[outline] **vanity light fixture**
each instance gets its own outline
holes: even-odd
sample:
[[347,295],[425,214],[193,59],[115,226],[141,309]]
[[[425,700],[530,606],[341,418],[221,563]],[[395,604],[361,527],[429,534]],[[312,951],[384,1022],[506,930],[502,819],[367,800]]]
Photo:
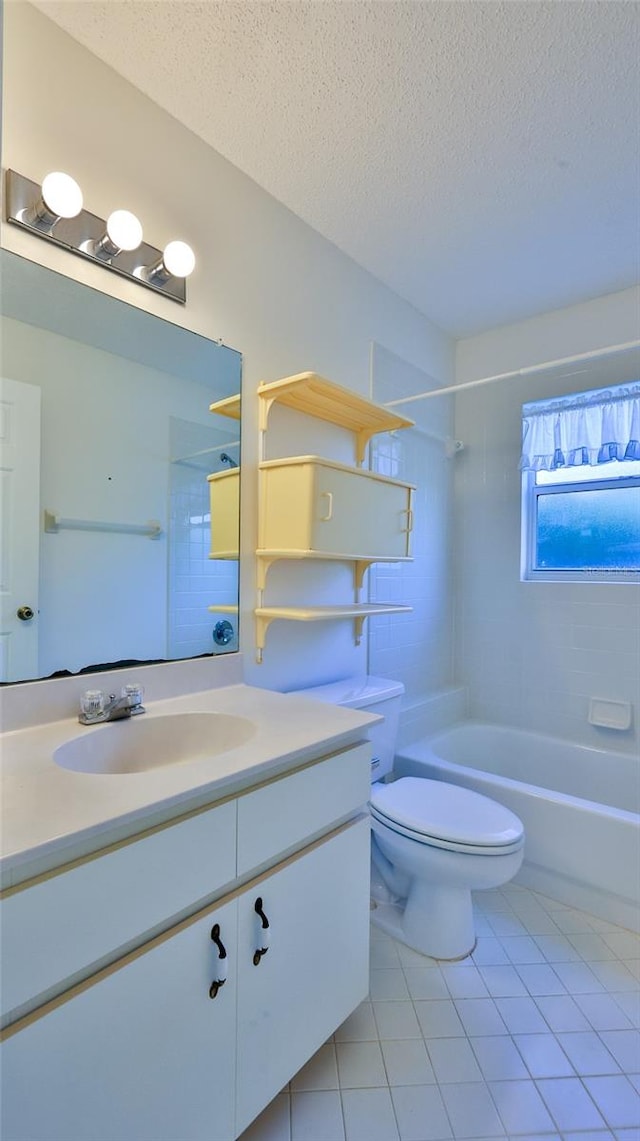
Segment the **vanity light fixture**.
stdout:
[[62,219],[72,219],[79,215],[83,207],[83,195],[78,183],[69,175],[63,172],[51,172],[44,178],[37,201],[22,211],[24,223],[45,230],[51,230]]
[[105,232],[98,242],[94,243],[91,251],[94,257],[104,260],[109,260],[117,256],[123,251],[131,252],[138,249],[142,242],[143,234],[142,225],[136,216],[128,210],[118,209],[110,214],[107,220]]
[[162,250],[143,241],[142,224],[132,212],[122,209],[114,210],[106,220],[84,209],[82,191],[73,178],[64,172],[52,172],[45,177],[41,185],[9,169],[6,173],[6,212],[7,221],[55,244],[174,300],[184,304],[186,300],[185,278],[193,271],[196,259],[191,247],[182,241],[171,241]]
[[162,256],[155,264],[143,271],[149,280],[166,281],[173,277],[186,278],[192,273],[195,266],[195,256],[190,246],[183,241],[175,240],[168,243],[163,252]]

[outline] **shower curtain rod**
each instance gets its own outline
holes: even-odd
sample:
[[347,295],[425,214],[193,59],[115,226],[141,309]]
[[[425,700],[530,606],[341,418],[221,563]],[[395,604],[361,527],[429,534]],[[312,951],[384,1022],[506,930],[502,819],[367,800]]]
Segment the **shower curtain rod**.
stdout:
[[640,347],[640,339],[562,358],[551,360],[519,369],[450,386],[428,390],[422,393],[386,402],[385,407],[396,407],[420,400],[459,392],[466,389],[498,381],[522,377],[562,366],[593,360],[605,355],[609,355],[621,353]]

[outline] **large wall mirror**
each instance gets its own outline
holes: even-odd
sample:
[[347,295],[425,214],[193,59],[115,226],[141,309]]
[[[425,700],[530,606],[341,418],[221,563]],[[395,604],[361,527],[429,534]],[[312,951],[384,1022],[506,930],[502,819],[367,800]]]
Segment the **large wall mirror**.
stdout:
[[0,250],[1,302],[0,504],[2,524],[0,562],[0,681],[12,682],[132,662],[168,660],[237,650],[238,570],[237,551],[227,550],[225,558],[212,558],[208,475],[239,467],[240,423],[209,412],[209,404],[241,391],[241,354],[8,252]]

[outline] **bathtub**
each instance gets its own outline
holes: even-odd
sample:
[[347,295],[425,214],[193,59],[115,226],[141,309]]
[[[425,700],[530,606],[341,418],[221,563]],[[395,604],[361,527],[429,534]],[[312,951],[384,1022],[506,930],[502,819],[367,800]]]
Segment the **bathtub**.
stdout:
[[584,746],[525,730],[464,721],[428,739],[403,747],[395,758],[394,773],[398,776],[422,776],[463,785],[505,804],[523,820],[526,833],[524,862],[517,881],[560,901],[636,931],[640,930],[640,759],[624,753]]

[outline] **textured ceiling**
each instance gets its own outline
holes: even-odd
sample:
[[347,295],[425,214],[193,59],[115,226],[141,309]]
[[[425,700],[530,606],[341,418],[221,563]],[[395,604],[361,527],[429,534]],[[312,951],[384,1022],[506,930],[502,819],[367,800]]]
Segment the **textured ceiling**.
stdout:
[[215,0],[199,3],[189,0],[41,0],[36,6],[350,256],[444,328],[460,336],[627,287],[638,280],[640,173],[640,5],[624,0]]

